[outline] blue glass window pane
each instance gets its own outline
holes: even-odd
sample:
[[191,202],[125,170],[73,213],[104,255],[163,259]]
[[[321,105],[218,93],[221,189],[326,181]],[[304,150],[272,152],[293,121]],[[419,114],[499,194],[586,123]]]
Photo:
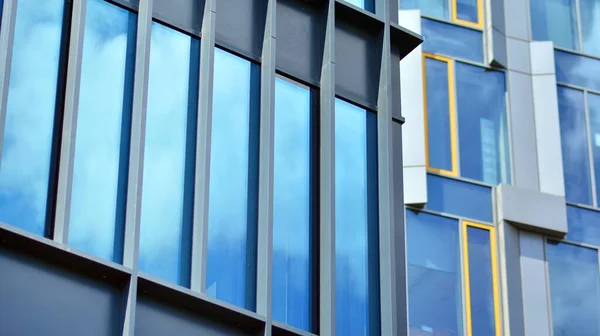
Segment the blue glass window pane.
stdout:
[[549,280],[554,336],[587,335],[600,335],[600,308],[600,280],[598,274],[598,254],[596,250],[573,245],[549,241],[547,245],[547,253],[549,272]]
[[600,246],[600,212],[573,206],[567,206],[567,210],[568,230],[567,239],[574,241]]
[[570,202],[592,205],[592,200],[591,184],[590,180],[587,135],[585,116],[584,97],[584,92],[560,86],[558,86],[557,91],[558,100],[561,137],[561,141],[566,199]]
[[576,0],[530,0],[531,13],[536,13],[530,16],[532,21],[532,34],[534,40],[543,41],[552,40],[556,46],[564,48],[578,50],[577,20],[576,13]]
[[575,85],[594,90],[600,91],[600,76],[596,75],[600,73],[600,60],[558,50],[555,50],[556,80],[559,82]]
[[[590,132],[593,156],[594,166],[594,175],[596,181],[600,181],[600,95],[588,93],[588,108],[590,127]],[[600,200],[600,188],[597,188],[596,191],[597,199]]]
[[374,1],[372,0],[343,0],[358,7],[362,8],[371,12],[374,12]]
[[585,53],[597,56],[600,56],[600,3],[596,0],[580,0],[581,26],[582,31],[583,49]]
[[458,19],[475,23],[478,23],[478,0],[456,0],[456,10]]
[[504,73],[462,63],[456,61],[456,88],[458,117],[460,166],[461,176],[493,185],[501,183],[510,183],[510,174],[505,95],[506,90]]
[[310,313],[312,293],[311,254],[311,125],[311,95],[309,89],[291,83],[283,79],[277,78],[275,84],[275,132],[274,151],[273,258],[273,293],[272,297],[273,318],[309,332],[311,325]]
[[448,6],[449,2],[448,0],[401,0],[400,5],[401,9],[420,9],[422,15],[430,16],[432,17],[444,19],[449,19],[449,10]]
[[493,286],[493,282],[490,231],[479,228],[468,226],[467,231],[470,285],[471,319],[473,335],[495,335],[494,293]]
[[193,208],[191,202],[193,196],[195,143],[195,119],[197,87],[192,83],[197,82],[198,42],[188,36],[153,21],[151,39],[144,161],[143,176],[139,265],[140,270],[174,283],[184,286],[189,286],[191,246],[191,216]]
[[64,0],[18,0],[16,8],[16,20],[13,45],[2,157],[0,169],[0,221],[43,236],[45,229],[54,122],[63,17]]
[[482,32],[477,30],[472,29],[438,21],[422,18],[422,34],[424,38],[423,47],[423,52],[435,53],[472,61],[474,62],[483,63],[483,47]]
[[335,167],[336,283],[336,334],[354,336],[379,335],[379,310],[378,259],[377,171],[377,160],[376,115],[341,100],[337,99],[335,107]]
[[429,167],[452,171],[452,155],[451,140],[450,109],[448,83],[448,63],[430,58],[425,58],[426,74],[426,90],[427,116],[427,126]]
[[428,200],[426,208],[431,210],[491,223],[493,222],[492,198],[492,188],[449,178],[447,178],[432,174],[428,174],[427,179]]
[[443,335],[454,336],[462,335],[463,321],[461,269],[460,262],[459,228],[457,220],[407,209],[406,214],[407,239],[409,326],[409,335]]
[[95,255],[117,262],[122,262],[123,236],[128,157],[129,136],[135,50],[135,40],[136,18],[133,13],[102,0],[90,0],[87,5],[86,14],[75,151],[74,160],[69,232],[69,245]]
[[256,182],[258,178],[257,168],[258,138],[258,83],[255,69],[250,62],[219,49],[215,50],[213,106],[211,148],[208,227],[207,294],[238,306],[253,310],[255,305],[256,252],[257,194]]

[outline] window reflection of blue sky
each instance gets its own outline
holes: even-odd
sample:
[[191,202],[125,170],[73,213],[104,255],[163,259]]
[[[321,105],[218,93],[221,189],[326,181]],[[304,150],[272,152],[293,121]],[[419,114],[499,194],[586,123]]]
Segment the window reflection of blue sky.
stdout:
[[427,52],[436,53],[468,60],[480,63],[483,63],[483,46],[482,33],[479,31],[433,20],[422,18],[422,34],[424,38],[423,51]]
[[184,238],[190,241],[191,237],[181,237],[185,226],[183,210],[187,120],[188,116],[188,87],[190,75],[190,62],[198,62],[198,59],[190,60],[192,39],[188,36],[154,22],[152,28],[145,142],[139,262],[140,270],[176,283],[184,285],[189,281],[184,274],[189,273],[189,265],[185,265],[183,257],[191,252],[185,250]]
[[118,178],[126,178],[126,170],[119,175],[119,166],[127,163],[127,157],[121,158],[121,146],[129,146],[121,143],[121,131],[122,119],[127,117],[131,112],[124,100],[131,98],[131,92],[125,92],[126,82],[128,86],[133,82],[132,60],[127,60],[128,47],[135,46],[135,15],[125,10],[101,0],[90,0],[87,4],[81,77],[72,191],[69,244],[75,247],[105,258],[118,261],[120,253],[113,254],[114,249],[121,250],[122,246],[115,246],[115,235],[120,235],[123,214],[117,215]]
[[422,15],[445,19],[449,19],[449,14],[450,12],[448,7],[449,1],[447,0],[400,0],[400,7],[403,9],[420,9]]
[[253,281],[247,277],[247,263],[254,263],[253,258],[246,253],[248,225],[256,226],[248,217],[249,141],[249,124],[251,113],[250,101],[251,63],[222,50],[216,48],[214,64],[214,81],[210,171],[209,226],[207,272],[207,293],[221,300],[244,307],[248,304],[246,297],[246,281]]
[[46,208],[54,113],[55,105],[63,10],[63,0],[38,1],[34,0],[19,0],[17,4],[16,23],[14,39],[4,138],[4,144],[0,169],[0,221],[5,222],[38,234],[43,234],[46,217]]
[[299,328],[310,331],[310,299],[311,295],[310,260],[310,235],[311,229],[310,182],[310,90],[281,79],[277,78],[275,90],[275,130],[274,153],[274,199],[273,232],[273,318]]

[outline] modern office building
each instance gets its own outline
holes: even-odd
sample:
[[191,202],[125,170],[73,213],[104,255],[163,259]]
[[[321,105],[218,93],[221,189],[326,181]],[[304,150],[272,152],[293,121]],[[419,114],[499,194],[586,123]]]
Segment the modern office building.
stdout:
[[401,125],[400,60],[422,42],[421,36],[398,25],[398,0],[351,1],[310,0],[0,0],[2,11],[0,33],[0,335],[392,335],[405,334],[407,322]]

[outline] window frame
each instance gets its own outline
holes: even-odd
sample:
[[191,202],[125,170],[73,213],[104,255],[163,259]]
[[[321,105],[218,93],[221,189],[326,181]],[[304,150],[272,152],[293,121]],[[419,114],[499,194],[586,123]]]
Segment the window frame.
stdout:
[[483,0],[476,0],[477,8],[477,22],[472,22],[467,20],[459,19],[458,16],[458,3],[457,5],[458,0],[450,0],[451,4],[450,9],[451,7],[451,21],[458,24],[472,28],[480,30],[484,30],[484,5]]

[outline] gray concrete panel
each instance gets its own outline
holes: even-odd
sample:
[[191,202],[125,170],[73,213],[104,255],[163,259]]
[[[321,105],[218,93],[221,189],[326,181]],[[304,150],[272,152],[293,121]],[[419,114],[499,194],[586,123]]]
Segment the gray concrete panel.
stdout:
[[535,122],[534,117],[532,93],[532,83],[531,76],[513,71],[507,71],[507,86],[509,98],[509,133],[511,137],[512,151],[513,175],[513,184],[523,188],[528,188],[532,190],[538,190],[538,167],[536,154]]
[[418,166],[406,167],[403,168],[404,182],[403,188],[404,192],[404,204],[411,205],[421,206],[427,203],[427,170],[425,166]]
[[531,40],[530,30],[529,9],[529,1],[519,0],[504,0],[505,16],[505,31],[507,37],[525,40]]
[[488,62],[493,65],[498,67],[505,68],[508,66],[507,51],[507,40],[504,34],[492,27],[485,30],[485,45],[487,57]]
[[543,193],[538,191],[525,188],[520,188],[512,185],[502,184],[496,189],[497,211],[498,221],[508,221],[521,228],[561,237],[567,233],[567,228],[566,205],[564,197]]
[[199,36],[201,32],[202,22],[205,4],[205,0],[154,0],[153,12],[153,16],[160,20],[173,26],[181,29],[191,34]]
[[525,323],[525,335],[530,336],[544,336],[551,335],[549,314],[550,310],[547,287],[546,270],[546,263],[544,253],[544,238],[538,234],[520,231],[520,249],[521,255],[520,260],[523,302],[524,319]]
[[531,71],[532,75],[555,74],[554,49],[553,42],[549,41],[530,41]]
[[260,60],[262,51],[268,0],[217,0],[216,39],[216,43],[227,48],[239,53],[256,61]]
[[497,224],[498,229],[500,269],[502,294],[502,301],[503,329],[507,335],[524,335],[523,303],[521,285],[520,257],[519,238],[519,230],[508,222],[502,221]]
[[507,49],[508,69],[528,74],[531,73],[530,56],[530,50],[529,43],[525,41],[513,38],[508,37],[506,40],[507,45]]

